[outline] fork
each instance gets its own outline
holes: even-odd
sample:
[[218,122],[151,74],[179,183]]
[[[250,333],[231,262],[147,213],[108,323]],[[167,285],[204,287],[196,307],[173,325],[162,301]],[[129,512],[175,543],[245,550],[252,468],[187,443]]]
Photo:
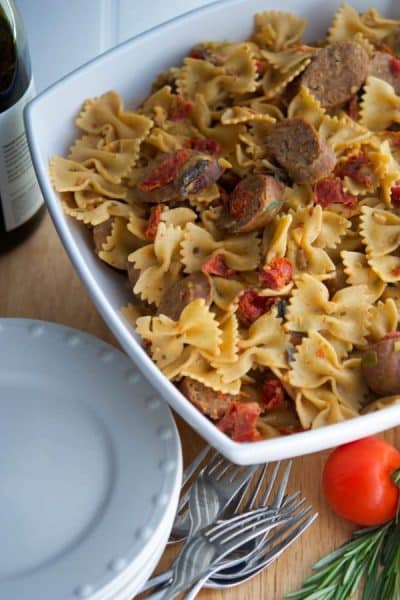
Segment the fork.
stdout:
[[[170,541],[180,541],[200,528],[211,523],[219,516],[234,497],[247,482],[257,468],[257,466],[244,467],[235,465],[213,450],[210,454],[211,447],[206,446],[184,472],[182,489],[188,488],[181,494],[176,515],[171,532]],[[192,485],[199,479],[205,483],[207,503],[201,515],[191,516],[190,498]]]
[[[292,463],[290,460],[284,469],[283,474],[278,473],[281,467],[280,461],[275,464],[266,489],[262,494],[262,487],[269,472],[270,465],[265,465],[261,468],[257,466],[258,472],[254,472],[252,477],[242,487],[234,500],[235,505],[230,503],[224,514],[226,516],[233,516],[243,512],[247,512],[253,509],[258,505],[260,507],[266,507],[275,483],[277,483],[279,474],[280,481],[269,506],[274,510],[278,510],[281,506],[283,501],[287,503],[287,510],[295,509],[289,504],[298,494],[288,497],[284,497],[291,469]],[[203,510],[211,516],[208,512],[207,501],[208,499],[204,492],[207,487],[207,480],[199,477],[191,489],[189,501],[193,507],[190,514],[192,519],[198,520],[194,522],[193,532],[199,530],[198,522],[201,518],[195,513]],[[148,580],[142,590],[146,591],[168,583],[172,578],[173,572],[172,568]],[[203,514],[203,522],[205,522],[205,517]]]
[[[307,507],[295,516],[292,521],[275,529],[272,537],[268,537],[258,548],[256,552],[252,552],[242,558],[239,564],[237,560],[231,560],[219,565],[215,565],[198,580],[187,593],[184,597],[184,600],[193,600],[204,585],[208,579],[215,578],[216,573],[225,570],[225,577],[216,584],[209,587],[222,589],[239,585],[254,577],[267,567],[278,558],[314,521],[319,514],[315,513],[307,517],[307,513],[310,511],[311,507]],[[226,573],[226,569],[232,569],[236,566],[235,572]],[[276,546],[271,548],[271,543],[277,541]],[[241,567],[244,563],[245,567]]]
[[213,561],[221,561],[227,556],[239,548],[273,528],[288,521],[291,516],[286,513],[280,513],[268,507],[250,511],[216,523],[200,530],[196,535],[190,538],[174,565],[174,578],[171,584],[161,594],[157,593],[149,598],[161,598],[165,600],[172,600],[178,593],[186,590],[208,569]]

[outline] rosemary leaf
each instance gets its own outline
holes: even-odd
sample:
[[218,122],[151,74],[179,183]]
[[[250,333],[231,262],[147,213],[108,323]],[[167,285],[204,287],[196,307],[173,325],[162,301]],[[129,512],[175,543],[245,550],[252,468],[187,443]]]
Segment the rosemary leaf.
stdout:
[[301,589],[285,595],[287,600],[349,600],[363,583],[363,600],[400,600],[400,524],[391,521],[382,526],[365,528],[354,532],[350,541],[314,564],[312,568],[314,573],[305,580]]

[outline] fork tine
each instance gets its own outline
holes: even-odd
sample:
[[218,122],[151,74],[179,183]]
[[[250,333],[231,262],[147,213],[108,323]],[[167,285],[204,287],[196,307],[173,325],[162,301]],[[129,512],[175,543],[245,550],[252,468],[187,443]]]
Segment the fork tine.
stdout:
[[186,468],[183,473],[182,482],[182,487],[186,485],[193,475],[201,465],[207,456],[210,451],[215,452],[208,444],[197,454],[195,458]]
[[[267,552],[264,553],[262,560],[258,560],[253,563],[253,567],[264,568],[270,564],[280,556],[318,517],[318,513],[314,513],[306,517],[306,515],[312,507],[310,506],[305,510],[300,518],[296,520],[297,526],[293,528],[294,523],[292,522],[283,525],[282,530],[284,527],[287,534],[287,536],[281,540],[282,541]],[[266,541],[266,546],[269,546],[274,537],[278,538],[277,531]]]
[[[182,483],[181,487],[182,491],[188,483],[198,471],[201,472],[202,468],[206,468],[209,463],[214,460],[217,455],[216,451],[211,448],[210,446],[206,446],[196,457],[188,466],[184,471]],[[182,493],[180,497],[177,509],[177,514],[179,514],[187,505],[190,494],[190,485],[187,490]],[[210,450],[212,451],[211,457],[207,464],[203,464]]]
[[276,509],[280,508],[284,497],[291,470],[292,466],[292,461],[289,461],[287,464],[281,480],[278,488],[276,492],[273,500],[270,506]]
[[240,523],[232,530],[223,532],[220,538],[217,540],[220,545],[224,547],[224,554],[229,554],[241,546],[243,546],[253,539],[263,535],[268,531],[282,524],[286,523],[289,517],[282,514],[278,516],[274,515],[266,515],[244,523]]
[[218,541],[220,543],[224,543],[226,538],[229,538],[233,535],[237,535],[244,531],[265,520],[270,521],[277,520],[282,517],[286,518],[289,513],[279,513],[269,508],[254,509],[248,513],[244,513],[231,518],[230,520],[218,523],[207,532],[206,535],[210,542]]
[[254,474],[252,480],[256,481],[256,485],[253,491],[244,508],[244,510],[248,511],[254,508],[261,488],[266,476],[269,466],[268,464],[265,464],[258,475]]

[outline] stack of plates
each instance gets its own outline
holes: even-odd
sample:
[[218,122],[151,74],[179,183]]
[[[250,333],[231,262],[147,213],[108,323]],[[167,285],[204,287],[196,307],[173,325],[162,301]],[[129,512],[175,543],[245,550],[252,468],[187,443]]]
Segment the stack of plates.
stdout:
[[182,460],[179,438],[170,411],[125,355],[96,338],[75,330],[45,322],[15,319],[0,319],[0,530],[2,550],[0,565],[0,600],[83,600],[130,600],[150,575],[165,547],[176,512],[182,476]]

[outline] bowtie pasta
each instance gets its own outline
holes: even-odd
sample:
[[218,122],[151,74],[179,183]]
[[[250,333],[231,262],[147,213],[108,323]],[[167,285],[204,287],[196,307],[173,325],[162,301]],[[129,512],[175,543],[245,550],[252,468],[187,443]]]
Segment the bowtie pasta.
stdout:
[[235,441],[254,441],[323,426],[387,406],[400,401],[400,131],[400,21],[385,18],[372,8],[361,14],[345,3],[337,11],[323,40],[304,43],[305,19],[278,10],[255,15],[252,37],[242,42],[204,42],[195,44],[182,63],[157,76],[151,93],[135,111],[127,110],[115,90],[86,101],[76,122],[82,133],[72,146],[67,157],[52,157],[49,173],[66,212],[92,230],[94,250],[103,262],[126,273],[133,294],[130,304],[122,308],[125,318],[142,338],[145,349],[167,377],[172,380],[195,406]]

